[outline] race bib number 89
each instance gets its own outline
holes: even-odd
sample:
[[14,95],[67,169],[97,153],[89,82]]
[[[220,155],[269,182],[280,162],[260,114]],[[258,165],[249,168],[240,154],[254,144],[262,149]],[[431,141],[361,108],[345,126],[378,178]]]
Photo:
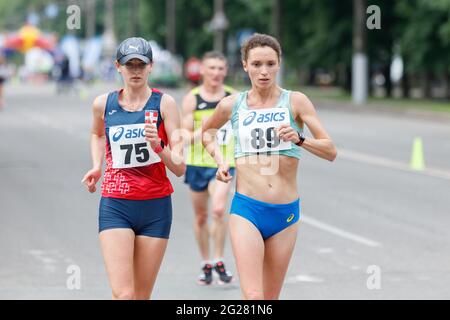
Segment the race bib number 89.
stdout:
[[247,153],[251,153],[277,151],[291,149],[291,142],[289,141],[285,142],[279,139],[276,133],[276,129],[282,124],[290,124],[289,113],[289,109],[282,107],[284,108],[275,108],[255,110],[247,110],[239,112],[239,139],[242,152]]
[[134,124],[132,125],[126,125],[110,127],[109,130],[109,138],[111,149],[113,163],[112,168],[129,168],[145,166],[162,161],[157,154],[149,147],[149,145],[145,139],[144,124]]

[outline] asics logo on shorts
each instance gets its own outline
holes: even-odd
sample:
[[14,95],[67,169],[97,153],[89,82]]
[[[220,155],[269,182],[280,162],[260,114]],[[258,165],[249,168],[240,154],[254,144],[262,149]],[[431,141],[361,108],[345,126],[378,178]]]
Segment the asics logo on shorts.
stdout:
[[292,221],[295,216],[293,213],[287,218],[286,222],[287,220],[288,223]]

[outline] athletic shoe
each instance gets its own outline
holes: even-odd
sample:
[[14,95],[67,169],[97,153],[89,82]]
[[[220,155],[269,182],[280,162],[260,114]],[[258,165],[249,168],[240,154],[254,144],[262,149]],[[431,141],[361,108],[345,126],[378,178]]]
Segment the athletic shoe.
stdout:
[[215,271],[219,276],[218,284],[223,285],[231,282],[233,277],[231,273],[225,269],[225,265],[224,265],[223,261],[219,261],[214,265],[214,269]]
[[204,265],[202,269],[203,271],[199,276],[197,282],[200,285],[210,285],[212,282],[212,265],[207,263],[207,264]]

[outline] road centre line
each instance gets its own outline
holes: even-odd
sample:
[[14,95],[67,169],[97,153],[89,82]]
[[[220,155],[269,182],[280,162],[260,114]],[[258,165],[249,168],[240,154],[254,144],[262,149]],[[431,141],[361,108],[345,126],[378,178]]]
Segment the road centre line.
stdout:
[[450,180],[450,172],[443,169],[428,167],[421,171],[416,171],[411,169],[409,164],[387,158],[368,154],[347,149],[338,148],[338,158],[354,161],[362,163],[374,165],[403,171],[416,173],[444,179]]
[[313,218],[306,216],[302,214],[300,219],[300,223],[304,223],[335,235],[370,247],[382,247],[381,243],[355,234],[336,227],[330,225],[322,222]]

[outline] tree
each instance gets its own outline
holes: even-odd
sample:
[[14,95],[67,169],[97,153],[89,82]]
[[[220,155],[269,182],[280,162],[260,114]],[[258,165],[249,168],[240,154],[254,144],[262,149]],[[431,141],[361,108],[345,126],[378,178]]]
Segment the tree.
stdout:
[[399,41],[402,54],[407,62],[406,67],[406,73],[418,74],[422,76],[425,97],[431,98],[431,82],[436,75],[445,75],[448,79],[450,60],[448,53],[450,46],[450,23],[449,19],[450,1],[446,0],[436,0],[432,1],[420,0],[402,0],[396,2],[395,11],[396,15],[402,22],[399,26]]

